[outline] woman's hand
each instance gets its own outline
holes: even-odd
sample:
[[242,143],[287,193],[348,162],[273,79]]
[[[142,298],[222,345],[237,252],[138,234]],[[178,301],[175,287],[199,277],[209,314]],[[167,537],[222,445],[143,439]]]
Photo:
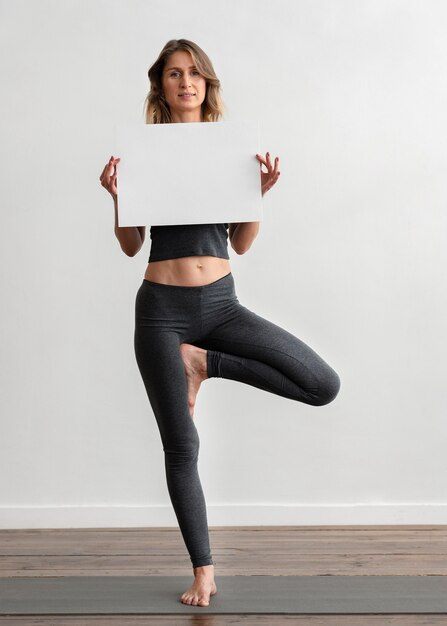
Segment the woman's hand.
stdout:
[[119,157],[115,159],[112,155],[103,170],[99,178],[102,186],[111,194],[114,199],[117,197],[117,170],[116,166],[120,159]]
[[[262,195],[264,195],[277,181],[279,177],[280,173],[278,170],[279,161],[279,157],[275,157],[275,166],[273,169],[272,165],[269,152],[266,152],[266,159],[256,153],[256,157],[260,163],[261,175],[261,185]],[[263,163],[266,167],[269,172],[263,172],[262,167]]]

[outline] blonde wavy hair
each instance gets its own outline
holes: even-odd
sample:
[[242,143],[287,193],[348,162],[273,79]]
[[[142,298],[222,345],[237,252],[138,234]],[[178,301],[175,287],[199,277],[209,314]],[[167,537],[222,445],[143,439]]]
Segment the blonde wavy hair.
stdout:
[[162,89],[162,76],[166,62],[171,55],[178,51],[185,51],[190,53],[197,69],[206,81],[206,94],[202,106],[202,118],[204,122],[217,122],[224,114],[224,104],[220,92],[221,85],[208,56],[196,43],[186,39],[172,39],[165,44],[157,59],[149,69],[148,74],[150,85],[150,90],[144,102],[146,123],[171,123],[172,119],[169,107],[163,96]]

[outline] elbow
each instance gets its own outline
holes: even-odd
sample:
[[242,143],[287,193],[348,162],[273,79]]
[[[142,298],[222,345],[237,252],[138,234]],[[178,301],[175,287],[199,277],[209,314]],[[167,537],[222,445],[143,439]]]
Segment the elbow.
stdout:
[[139,252],[143,245],[144,241],[144,232],[142,233],[137,229],[140,227],[115,227],[115,235],[119,242],[122,251],[129,257],[134,257]]
[[121,247],[123,252],[129,257],[133,257],[138,253],[141,248],[141,246],[137,248],[129,248]]
[[250,246],[251,245],[243,247],[239,244],[239,245],[235,243],[237,242],[231,241],[231,242],[231,246],[234,251],[239,255],[243,255],[244,254],[249,250]]
[[242,248],[243,247],[237,246],[232,246],[234,251],[239,255],[242,255],[246,253],[250,248],[250,246]]
[[124,252],[125,255],[129,257],[134,257],[139,251],[142,247],[142,243],[141,241],[139,245],[136,245],[136,242],[123,241],[118,238],[122,252]]

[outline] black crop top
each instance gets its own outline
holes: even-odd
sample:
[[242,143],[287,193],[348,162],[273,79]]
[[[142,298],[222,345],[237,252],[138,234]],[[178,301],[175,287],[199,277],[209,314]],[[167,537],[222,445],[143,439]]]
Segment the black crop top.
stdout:
[[212,256],[229,259],[228,248],[228,223],[212,223],[210,224],[195,224],[151,226],[150,231],[151,244],[149,262],[189,256]]

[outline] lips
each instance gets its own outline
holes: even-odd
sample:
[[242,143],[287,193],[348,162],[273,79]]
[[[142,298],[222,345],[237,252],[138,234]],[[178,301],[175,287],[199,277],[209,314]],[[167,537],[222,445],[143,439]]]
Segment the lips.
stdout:
[[193,96],[197,94],[193,93],[188,93],[190,92],[186,93],[179,94],[180,97],[189,96]]

